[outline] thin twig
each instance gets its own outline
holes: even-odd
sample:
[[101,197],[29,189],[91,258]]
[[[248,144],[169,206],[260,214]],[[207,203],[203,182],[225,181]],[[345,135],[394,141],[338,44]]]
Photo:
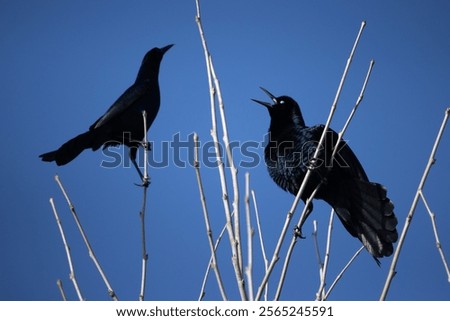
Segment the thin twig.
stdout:
[[[318,263],[319,269],[319,276],[320,284],[322,284],[322,280],[324,264],[320,253],[320,249],[318,241],[318,225],[316,220],[313,220],[313,230],[312,235],[314,243],[314,246]],[[316,299],[319,296],[319,291],[316,295]],[[320,296],[322,296],[321,292]]]
[[[299,226],[298,224],[294,231],[293,236],[290,244],[287,251],[281,272],[277,288],[275,295],[274,300],[278,300],[281,294],[284,283],[285,278],[287,274],[287,270],[289,266],[291,257],[292,257],[293,250],[297,242],[298,236],[301,236],[301,228],[297,227]],[[308,209],[310,204],[311,204],[312,200],[319,189],[321,185],[321,182],[314,190],[310,196],[307,200],[303,209],[302,215],[300,217],[301,219]]]
[[332,208],[329,220],[327,238],[325,254],[324,260],[323,267],[321,270],[320,285],[316,295],[316,300],[322,300],[325,293],[326,278],[329,262],[331,243],[331,238],[333,226],[334,212]]
[[322,298],[322,300],[326,300],[337,283],[342,277],[343,275],[356,258],[361,252],[364,248],[364,246],[361,246],[355,253],[349,261],[344,267],[341,271],[337,276],[331,285],[326,293]]
[[247,238],[247,266],[245,270],[248,282],[249,298],[252,302],[254,300],[253,285],[253,236],[254,232],[252,226],[251,227],[250,210],[250,174],[247,172],[245,175],[245,208],[246,216]]
[[220,117],[222,126],[223,136],[223,140],[225,147],[225,151],[227,156],[227,160],[230,167],[230,171],[232,180],[233,192],[233,200],[234,224],[234,232],[235,240],[237,248],[238,256],[237,264],[238,264],[240,268],[242,274],[243,268],[242,249],[240,233],[239,197],[239,188],[237,175],[238,171],[234,163],[232,152],[230,145],[228,133],[226,117],[223,99],[222,97],[221,88],[212,62],[212,58],[210,55],[210,61],[211,73],[213,78],[214,84],[216,90],[219,107]]
[[[268,280],[273,269],[276,263],[279,259],[279,254],[293,215],[300,200],[310,176],[312,173],[312,168],[309,166],[300,188],[286,217],[285,223],[282,230],[271,260],[269,267],[262,281],[255,299],[259,300],[263,289]],[[342,89],[345,80],[355,51],[366,23],[363,21],[346,64],[345,68],[332,105],[329,114],[327,121],[318,144],[318,146],[322,146],[336,108]],[[297,225],[299,229],[305,218],[308,207],[306,204],[305,209],[302,214],[299,222],[302,223]],[[322,149],[317,148],[312,159],[317,159],[319,152]]]
[[385,300],[391,284],[392,280],[396,273],[395,269],[398,262],[399,256],[415,211],[418,201],[419,201],[420,193],[423,189],[430,170],[432,166],[435,162],[435,156],[449,116],[450,114],[450,108],[447,108],[445,112],[444,118],[441,125],[435,141],[425,169],[419,184],[408,214],[406,218],[404,226],[396,247],[387,278],[379,300]]
[[[210,92],[210,100],[212,124],[211,134],[214,144],[222,192],[222,198],[227,224],[227,228],[232,254],[232,261],[238,288],[242,300],[247,300],[247,294],[245,290],[242,268],[242,264],[239,239],[239,236],[236,236],[231,217],[232,215],[230,207],[224,167],[220,150],[220,145],[218,139],[217,121],[216,117],[215,94],[220,88],[214,86],[213,81],[212,63],[211,56],[208,49],[201,20],[199,0],[195,0],[197,12],[195,18],[198,27],[204,51],[207,71],[208,81]],[[235,201],[233,204],[235,210],[237,211],[237,198],[235,193]],[[232,172],[233,184],[233,188],[238,187],[234,183],[234,175]],[[235,212],[235,219],[236,221],[237,212]]]
[[142,180],[143,194],[142,207],[140,213],[139,213],[141,225],[142,254],[141,279],[141,283],[139,295],[139,301],[143,301],[145,296],[146,279],[147,273],[147,269],[148,255],[146,247],[145,217],[147,197],[147,190],[150,182],[148,174],[148,155],[149,143],[147,137],[147,124],[146,111],[144,110],[142,111],[143,123],[144,136],[142,144],[144,151],[144,174]]
[[318,225],[316,220],[313,220],[313,230],[312,235],[314,243],[315,253],[316,251],[316,257],[318,262],[319,270],[319,276],[321,279],[323,267],[323,261],[320,253],[320,249],[318,241]]
[[[326,280],[326,273],[327,267],[329,260],[328,261],[330,246],[332,225],[333,225],[334,210],[332,210],[330,217],[329,226],[326,250],[325,261],[323,264],[321,261],[317,244],[316,245],[316,249],[319,261],[321,280],[320,286],[316,296],[316,300],[324,300],[325,292],[324,288]],[[369,66],[364,82],[359,95],[354,106],[343,127],[338,134],[337,147],[340,142],[352,119],[356,111],[363,99],[366,88],[375,62],[371,59]],[[331,160],[333,161],[338,148],[335,147],[332,154]],[[316,244],[317,242],[317,235],[315,233],[316,239]],[[315,229],[316,232],[316,226]]]
[[420,191],[420,196],[423,202],[430,217],[433,229],[436,242],[436,246],[440,254],[445,269],[448,277],[448,282],[450,282],[450,272],[448,264],[443,250],[442,247],[438,233],[436,221],[436,215],[432,212],[430,207],[423,193],[423,191]]
[[[254,206],[256,221],[261,249],[262,254],[264,263],[265,272],[267,272],[268,267],[269,263],[267,257],[265,248],[264,244],[264,240],[262,232],[258,207],[256,199],[256,195],[254,190],[251,191]],[[269,284],[267,281],[265,288],[264,298],[266,302],[268,299],[268,292]]]
[[362,87],[359,95],[356,102],[347,119],[346,122],[341,130],[338,134],[338,140],[336,146],[333,151],[331,159],[331,162],[333,162],[338,149],[337,147],[346,131],[352,119],[364,97],[364,94],[372,71],[375,63],[376,62],[372,59],[369,64],[369,67]]
[[[227,297],[217,261],[212,232],[210,224],[205,194],[204,193],[203,185],[200,171],[199,152],[199,142],[197,133],[194,133],[194,166],[196,174],[198,187],[199,187],[200,200],[202,205],[203,213],[206,229],[209,244],[211,253],[211,263],[209,264],[214,270],[218,286],[223,300],[227,300]],[[200,298],[203,296],[201,294]]]
[[60,279],[58,279],[56,283],[57,283],[57,286],[60,291],[62,297],[64,301],[67,301],[67,297],[64,290],[62,280]]
[[[333,151],[331,159],[333,163],[333,161],[335,156],[338,149],[337,147],[346,131],[356,111],[363,99],[364,95],[375,61],[372,59],[370,62],[368,70],[359,95],[353,108],[338,136],[337,144]],[[323,274],[320,287],[318,294],[317,300],[324,300],[324,296],[325,290],[324,291],[326,271],[327,270],[329,253],[331,237],[331,233],[333,222],[334,210],[332,210],[330,218],[328,235],[327,240],[327,253],[325,257],[324,269],[322,270]],[[360,253],[358,252],[354,258]],[[352,259],[350,263],[354,260]]]
[[77,215],[75,208],[68,195],[58,175],[55,175],[55,179],[63,194],[67,202],[73,217],[75,221],[80,233],[87,248],[90,257],[93,261],[103,280],[108,290],[108,295],[115,301],[119,300],[111,286],[98,260],[95,255],[92,247],[89,242],[86,234]]
[[[212,255],[211,255],[203,280],[200,292],[199,299],[197,300],[201,301],[203,298],[205,294],[205,291],[206,283],[210,270],[212,267],[213,258]],[[215,243],[214,244],[214,253],[218,252],[217,251],[217,249],[227,229],[227,228],[226,224],[222,229]]]
[[[82,295],[76,278],[71,255],[70,248],[67,242],[62,224],[55,206],[53,198],[49,199],[55,218],[57,224],[61,235],[62,240],[64,245],[69,266],[69,270],[70,272],[69,277],[73,284],[77,294],[79,300],[82,301],[84,300]],[[62,295],[65,302],[67,299],[62,288],[62,284],[61,280],[58,280],[57,283]]]

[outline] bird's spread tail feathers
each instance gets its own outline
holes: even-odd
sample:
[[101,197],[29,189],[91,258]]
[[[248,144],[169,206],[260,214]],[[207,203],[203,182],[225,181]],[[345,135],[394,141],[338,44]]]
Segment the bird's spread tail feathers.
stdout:
[[394,205],[387,196],[386,190],[382,185],[362,180],[358,180],[349,186],[348,194],[351,198],[349,206],[335,209],[339,217],[346,228],[353,236],[358,237],[365,247],[375,258],[379,257],[390,256],[393,252],[393,244],[398,240],[398,234],[396,229],[397,223],[397,219],[393,211]]
[[55,161],[58,166],[67,164],[75,158],[85,149],[92,147],[92,131],[88,131],[75,137],[64,144],[60,148],[56,150],[51,152],[45,153],[39,156],[44,161],[50,162]]

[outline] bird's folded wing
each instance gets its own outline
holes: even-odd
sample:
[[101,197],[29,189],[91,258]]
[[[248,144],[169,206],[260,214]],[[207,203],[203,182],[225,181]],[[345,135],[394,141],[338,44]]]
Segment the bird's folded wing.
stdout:
[[[360,162],[357,157],[347,143],[346,139],[342,139],[336,152],[333,162],[333,166],[339,166],[348,171],[349,175],[355,178],[361,179],[368,182],[368,178]],[[338,134],[334,131],[332,129],[328,129],[326,140],[330,140],[327,142],[325,142],[325,151],[331,154],[324,156],[326,157],[331,157],[332,150],[335,146],[338,140]],[[324,127],[322,124],[317,126],[310,127],[311,137],[320,137],[323,131]],[[310,154],[309,157],[313,157]]]
[[99,118],[96,122],[91,125],[89,129],[92,130],[101,126],[107,123],[112,119],[116,117],[122,113],[129,108],[132,104],[143,96],[148,89],[148,85],[145,81],[145,83],[134,84],[125,91],[112,105],[106,112],[104,115]]

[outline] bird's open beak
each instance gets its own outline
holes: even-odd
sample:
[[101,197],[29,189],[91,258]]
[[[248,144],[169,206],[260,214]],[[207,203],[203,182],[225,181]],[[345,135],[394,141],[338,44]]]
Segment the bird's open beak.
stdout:
[[[276,103],[276,97],[271,93],[269,91],[262,87],[259,88],[264,91],[269,97],[272,101],[274,103]],[[261,100],[251,99],[255,102],[264,106],[268,108],[272,108],[273,105],[271,103],[260,101]]]
[[161,50],[163,54],[169,50],[174,44],[171,44],[166,46],[162,48],[159,49]]

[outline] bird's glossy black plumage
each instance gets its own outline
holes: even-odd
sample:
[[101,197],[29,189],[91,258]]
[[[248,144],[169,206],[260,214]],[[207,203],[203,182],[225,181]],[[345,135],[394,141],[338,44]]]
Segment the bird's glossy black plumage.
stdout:
[[306,126],[299,106],[296,101],[287,96],[276,97],[266,90],[262,88],[272,101],[268,103],[257,100],[253,100],[267,107],[271,118],[269,130],[269,141],[265,149],[265,160],[270,175],[277,185],[294,195],[298,192],[309,166],[315,167],[301,197],[304,203],[319,183],[323,182],[315,197],[323,200],[333,207],[343,225],[351,235],[358,238],[375,258],[392,255],[393,249],[393,243],[397,241],[398,235],[396,228],[397,220],[393,211],[394,207],[387,195],[386,190],[381,184],[370,182],[361,164],[349,146],[343,140],[338,146],[338,150],[332,162],[331,158],[333,149],[338,139],[338,134],[331,129],[327,131],[325,142],[321,147],[317,159],[312,158],[317,147],[325,125]]
[[154,48],[147,52],[144,57],[134,84],[125,91],[100,118],[89,127],[89,130],[68,141],[57,150],[43,154],[39,156],[44,161],[50,162],[55,161],[58,166],[67,164],[75,158],[85,149],[90,148],[95,151],[101,147],[105,148],[109,146],[113,146],[123,144],[130,147],[130,157],[136,167],[137,167],[135,160],[137,149],[144,137],[144,126],[142,112],[146,110],[146,120],[147,130],[149,129],[157,115],[160,104],[160,94],[158,78],[161,60],[166,51],[170,49],[173,45],[169,45],[162,48]]

